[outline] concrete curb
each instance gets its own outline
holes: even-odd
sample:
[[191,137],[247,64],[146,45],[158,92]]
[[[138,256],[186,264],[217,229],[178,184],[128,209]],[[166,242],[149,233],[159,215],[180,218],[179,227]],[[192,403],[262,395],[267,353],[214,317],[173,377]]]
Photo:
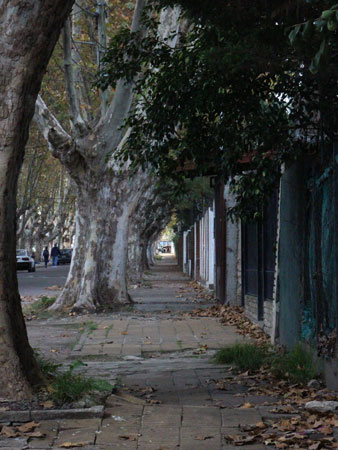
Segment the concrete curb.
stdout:
[[39,420],[72,419],[76,419],[99,418],[103,417],[104,411],[104,405],[93,406],[95,407],[74,409],[56,410],[42,410],[20,411],[0,411],[0,423],[7,422],[5,423],[12,422],[18,423],[23,422],[28,422],[32,420]]

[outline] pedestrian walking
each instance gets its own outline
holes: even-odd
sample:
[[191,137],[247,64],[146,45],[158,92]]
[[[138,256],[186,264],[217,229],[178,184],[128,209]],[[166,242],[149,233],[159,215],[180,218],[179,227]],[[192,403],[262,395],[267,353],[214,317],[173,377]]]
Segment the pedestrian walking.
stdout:
[[46,269],[49,261],[49,254],[48,247],[46,246],[43,252],[43,255],[45,266]]
[[58,264],[58,258],[61,253],[57,245],[58,244],[55,244],[51,251],[52,262],[53,266],[57,266]]

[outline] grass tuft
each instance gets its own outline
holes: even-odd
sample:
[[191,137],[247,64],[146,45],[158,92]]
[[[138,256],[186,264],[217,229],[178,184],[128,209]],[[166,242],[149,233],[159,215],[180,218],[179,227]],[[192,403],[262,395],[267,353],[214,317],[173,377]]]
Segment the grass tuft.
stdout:
[[241,371],[257,372],[261,368],[265,366],[269,367],[271,371],[277,378],[289,380],[290,382],[300,384],[305,384],[312,379],[321,377],[321,371],[320,366],[312,351],[299,343],[290,351],[286,351],[283,353],[278,353],[268,346],[259,346],[252,344],[246,344],[238,343],[233,346],[224,348],[219,350],[214,357],[215,362],[221,364],[231,364]]
[[219,364],[234,364],[239,370],[244,371],[256,371],[266,363],[268,356],[268,347],[260,347],[250,344],[238,343],[231,347],[226,347],[218,351],[214,357],[215,362]]
[[24,308],[26,314],[37,316],[43,316],[47,314],[48,314],[48,310],[50,306],[54,304],[56,297],[50,297],[44,296],[40,298],[40,299],[29,305]]
[[273,358],[272,367],[273,371],[278,377],[289,380],[294,383],[305,384],[312,379],[317,378],[321,376],[321,370],[320,365],[313,352],[300,343],[297,343],[293,350],[277,356]]
[[88,321],[84,323],[85,328],[87,331],[88,336],[94,332],[98,327],[98,324],[96,322],[92,321]]
[[105,380],[99,379],[95,379],[91,377],[86,377],[80,374],[74,374],[73,372],[76,368],[86,365],[78,360],[72,363],[66,372],[60,372],[59,369],[61,365],[52,362],[41,357],[37,350],[35,351],[36,357],[41,370],[49,384],[47,390],[51,399],[52,399],[55,404],[60,405],[74,402],[81,399],[85,394],[89,394],[94,391],[106,392],[111,392],[117,387],[112,385]]

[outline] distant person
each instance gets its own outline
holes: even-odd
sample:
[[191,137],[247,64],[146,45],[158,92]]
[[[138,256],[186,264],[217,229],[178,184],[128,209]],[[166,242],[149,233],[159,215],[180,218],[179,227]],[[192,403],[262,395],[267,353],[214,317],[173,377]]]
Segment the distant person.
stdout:
[[49,261],[49,254],[48,247],[46,246],[43,252],[43,255],[45,266],[46,269]]
[[58,244],[55,244],[51,251],[52,263],[53,266],[57,266],[58,264],[58,258],[61,253],[57,245]]

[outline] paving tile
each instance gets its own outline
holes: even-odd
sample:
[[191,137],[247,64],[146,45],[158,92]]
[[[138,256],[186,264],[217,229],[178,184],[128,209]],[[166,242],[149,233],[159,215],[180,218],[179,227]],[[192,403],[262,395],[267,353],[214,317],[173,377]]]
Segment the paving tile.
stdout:
[[257,423],[261,420],[261,416],[258,410],[254,409],[241,409],[232,408],[228,409],[221,409],[222,423],[223,427],[237,427],[240,425],[249,425]]
[[221,426],[221,418],[220,409],[216,407],[203,407],[187,406],[183,406],[183,418],[182,427],[189,427],[187,428],[196,427],[205,427],[210,426],[212,427]]
[[182,428],[180,436],[181,440],[181,444],[183,445],[190,443],[194,443],[197,445],[204,443],[205,448],[213,448],[215,445],[220,446],[221,444],[221,434],[220,427],[198,427],[190,427]]
[[175,444],[166,443],[168,444],[156,443],[139,443],[138,450],[176,450],[180,449],[179,444],[173,443]]
[[12,450],[21,450],[26,447],[27,439],[25,438],[0,438],[0,449],[3,450],[9,449]]
[[79,428],[78,429],[64,430],[60,431],[57,437],[54,445],[58,446],[65,442],[82,442],[88,444],[94,444],[96,436],[95,431],[97,430],[90,430]]
[[[96,433],[96,443],[99,445],[117,443],[128,441],[132,442],[136,439],[138,439],[139,429],[139,425],[124,424],[120,424],[114,423],[116,424],[107,424],[102,427],[99,432]],[[129,435],[130,439],[126,439]]]
[[96,430],[100,427],[101,419],[99,418],[97,419],[70,419],[66,420],[64,419],[59,421],[59,429],[62,430],[67,430],[72,429],[83,428]]

